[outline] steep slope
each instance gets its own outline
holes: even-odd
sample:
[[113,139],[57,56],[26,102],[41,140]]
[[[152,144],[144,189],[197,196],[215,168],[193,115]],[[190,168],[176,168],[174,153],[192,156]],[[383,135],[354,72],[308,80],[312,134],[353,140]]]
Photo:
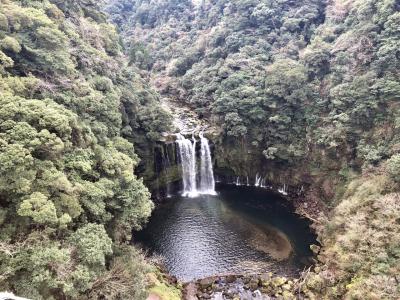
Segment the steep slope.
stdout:
[[134,65],[129,64],[122,53],[118,35],[113,25],[109,24],[94,1],[1,1],[0,9],[0,290],[11,290],[19,295],[35,299],[122,298],[139,299],[144,297],[144,277],[147,267],[138,251],[125,245],[130,239],[132,228],[139,229],[150,215],[153,206],[148,190],[133,172],[139,161],[132,144],[121,136],[126,136],[139,141],[150,142],[159,137],[162,130],[168,129],[170,118],[160,107],[157,94],[147,86]]
[[319,262],[313,272],[307,274],[303,288],[303,293],[312,299],[324,298],[325,299],[398,299],[400,295],[399,279],[400,253],[400,243],[399,236],[400,230],[399,215],[400,201],[399,184],[400,156],[396,155],[380,167],[367,171],[347,184],[344,193],[338,195],[339,203],[330,213],[328,218],[323,221],[319,227],[319,235],[322,245],[322,249],[316,249]]
[[[154,85],[165,98],[190,107],[215,127],[223,129],[214,141],[223,147],[217,147],[217,166],[223,173],[254,178],[257,172],[275,183],[288,176],[284,173],[274,177],[268,170],[280,171],[289,166],[294,169],[291,185],[311,184],[320,178],[320,173],[341,173],[345,176],[352,170],[359,171],[364,164],[376,164],[395,153],[399,135],[396,126],[399,91],[398,52],[397,12],[399,4],[395,1],[357,1],[353,3],[340,1],[328,4],[324,1],[204,1],[196,4],[189,1],[111,1],[108,10],[120,27],[130,54],[130,59],[149,72]],[[321,196],[331,197],[328,186]],[[386,139],[378,138],[383,131]]]

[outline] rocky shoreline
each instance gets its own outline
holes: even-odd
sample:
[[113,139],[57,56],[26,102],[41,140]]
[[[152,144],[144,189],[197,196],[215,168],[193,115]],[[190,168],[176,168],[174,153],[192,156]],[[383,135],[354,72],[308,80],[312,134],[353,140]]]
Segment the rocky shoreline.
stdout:
[[268,273],[260,275],[234,275],[214,276],[201,279],[193,282],[187,283],[183,285],[183,299],[187,300],[206,299],[266,299],[264,300],[273,299],[298,299],[302,284],[302,279],[292,279],[280,276],[275,276],[271,273]]
[[[166,268],[160,266],[171,285],[175,286],[182,290],[182,299],[187,300],[196,300],[209,299],[222,300],[257,299],[262,300],[283,299],[287,300],[296,299],[306,299],[307,290],[306,277],[311,267],[306,271],[299,274],[284,275],[270,272],[261,274],[231,274],[227,275],[223,274],[204,278],[185,283],[179,282],[174,276],[168,275]],[[289,195],[285,197],[289,204],[293,205],[294,212],[310,221],[310,228],[315,230],[314,226],[318,226],[318,214],[324,211],[314,203],[310,204],[304,196]],[[311,249],[316,255],[320,247],[312,244]],[[316,262],[314,257],[313,262]]]

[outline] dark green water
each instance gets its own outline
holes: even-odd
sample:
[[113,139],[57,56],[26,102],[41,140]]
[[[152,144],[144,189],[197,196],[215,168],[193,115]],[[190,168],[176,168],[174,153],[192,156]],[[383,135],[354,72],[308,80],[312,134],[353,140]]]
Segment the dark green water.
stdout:
[[286,275],[293,275],[300,271],[307,264],[307,260],[312,254],[309,248],[310,244],[315,243],[315,236],[311,233],[307,222],[292,212],[287,202],[278,195],[269,192],[265,190],[252,187],[241,187],[221,185],[218,189],[218,196],[201,196],[197,198],[184,198],[176,196],[168,200],[166,204],[160,206],[153,214],[147,227],[141,232],[135,234],[135,241],[142,243],[145,247],[155,254],[161,255],[169,272],[184,281],[220,274],[230,274],[270,272]]

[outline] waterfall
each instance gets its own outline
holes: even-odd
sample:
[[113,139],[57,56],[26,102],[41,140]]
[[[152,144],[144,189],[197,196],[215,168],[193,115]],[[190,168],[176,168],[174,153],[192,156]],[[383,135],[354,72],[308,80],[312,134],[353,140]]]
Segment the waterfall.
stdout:
[[288,195],[288,192],[286,184],[284,184],[283,187],[284,188],[278,189],[278,192],[284,195]]
[[256,175],[255,182],[255,186],[258,187],[259,187],[261,183],[261,178],[262,180],[261,176],[259,176],[258,172]]
[[[200,177],[198,181],[197,177],[198,171],[197,172],[196,155],[196,140],[193,135],[192,141],[186,138],[181,134],[177,134],[177,141],[182,168],[183,189],[182,196],[191,198],[196,197],[200,194],[216,195],[211,153],[208,140],[201,134],[199,135],[201,148],[200,159]],[[197,183],[199,180],[199,191],[197,188]]]
[[201,157],[200,180],[200,194],[209,194],[214,195],[216,194],[215,189],[215,183],[214,179],[212,162],[211,153],[209,145],[208,139],[204,137],[202,133],[200,133],[201,149],[201,154],[200,159]]
[[266,179],[264,179],[266,178],[262,179],[261,183],[261,187],[264,188],[268,187],[266,185]]
[[196,145],[196,141],[193,136],[193,143],[180,134],[177,134],[177,142],[179,150],[182,167],[183,191],[182,195],[185,197],[194,197],[198,196],[196,184],[196,155],[195,151]]
[[240,182],[239,175],[236,179],[236,186],[240,186],[241,185]]

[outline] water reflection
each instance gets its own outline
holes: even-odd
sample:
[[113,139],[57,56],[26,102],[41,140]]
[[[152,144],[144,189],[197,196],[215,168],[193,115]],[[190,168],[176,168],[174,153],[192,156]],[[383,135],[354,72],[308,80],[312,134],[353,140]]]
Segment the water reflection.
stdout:
[[308,246],[314,240],[308,229],[307,223],[299,218],[282,205],[282,199],[275,195],[265,191],[261,192],[253,188],[227,187],[220,187],[218,196],[202,196],[192,199],[182,198],[178,196],[171,198],[167,204],[162,206],[155,211],[146,230],[136,234],[136,240],[141,242],[152,251],[164,257],[166,266],[171,274],[184,281],[218,274],[271,271],[284,274],[293,273],[303,266],[300,259],[310,254]]

